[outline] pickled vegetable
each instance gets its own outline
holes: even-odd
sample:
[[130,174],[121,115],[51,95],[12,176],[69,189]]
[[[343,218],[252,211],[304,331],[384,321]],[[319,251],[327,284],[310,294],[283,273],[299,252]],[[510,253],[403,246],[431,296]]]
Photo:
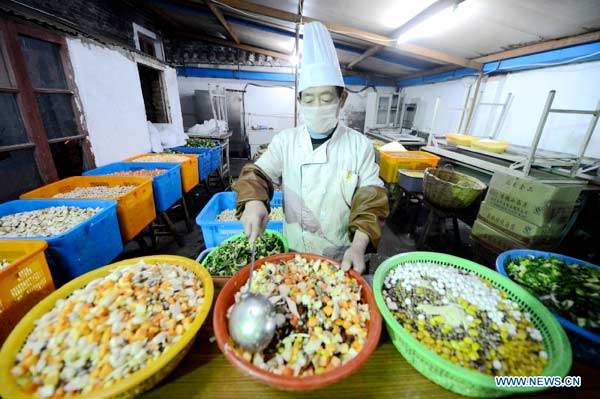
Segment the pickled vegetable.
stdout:
[[[244,236],[240,238],[224,242],[220,245],[205,260],[203,264],[212,275],[228,276],[234,274],[251,261],[251,247],[248,241]],[[270,234],[265,234],[256,240],[256,259],[260,259],[284,252],[284,246],[277,236]]]
[[511,278],[522,285],[550,309],[565,318],[583,328],[587,329],[600,335],[600,270],[584,265],[566,263],[562,260],[551,257],[538,257],[530,256],[513,259],[506,265],[506,270]]

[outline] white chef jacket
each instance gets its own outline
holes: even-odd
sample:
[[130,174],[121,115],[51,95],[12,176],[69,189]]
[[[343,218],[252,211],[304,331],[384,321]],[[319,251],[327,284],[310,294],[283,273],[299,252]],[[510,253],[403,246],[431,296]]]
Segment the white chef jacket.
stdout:
[[384,187],[379,175],[379,166],[375,163],[374,150],[371,141],[359,132],[338,123],[336,130],[328,141],[313,150],[310,136],[305,125],[283,130],[274,137],[266,152],[256,161],[256,165],[262,169],[274,182],[282,185],[284,198],[284,233],[292,250],[320,254],[340,260],[344,252],[351,244],[348,233],[348,228],[351,204],[354,193],[357,188],[368,186]]

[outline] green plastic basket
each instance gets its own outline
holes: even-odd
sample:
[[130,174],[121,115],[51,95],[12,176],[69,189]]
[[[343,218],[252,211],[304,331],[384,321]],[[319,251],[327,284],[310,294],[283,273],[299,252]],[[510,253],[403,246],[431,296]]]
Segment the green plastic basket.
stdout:
[[406,360],[423,375],[432,381],[449,390],[465,396],[489,398],[540,391],[548,388],[542,387],[496,387],[494,377],[461,367],[443,358],[427,348],[403,328],[388,309],[382,294],[382,289],[385,278],[392,269],[407,263],[424,262],[453,267],[472,272],[492,283],[494,287],[501,289],[509,295],[510,299],[518,303],[522,309],[530,314],[532,322],[540,330],[548,357],[548,363],[543,371],[542,376],[566,376],[571,367],[572,361],[571,347],[566,334],[555,318],[546,307],[524,289],[505,277],[476,263],[454,256],[431,252],[409,252],[389,258],[378,267],[374,276],[373,287],[376,303],[384,318],[388,332],[394,345]]
[[[289,251],[288,242],[284,236],[278,232],[273,230],[265,230],[264,235],[271,235],[277,237],[283,245],[283,253],[287,253]],[[245,237],[245,233],[240,233],[230,237],[225,240],[220,244],[209,252],[203,260],[202,264],[204,264],[213,254],[216,250],[218,250],[221,245],[230,241],[236,240],[242,237]],[[227,276],[219,276],[222,277],[229,277]]]

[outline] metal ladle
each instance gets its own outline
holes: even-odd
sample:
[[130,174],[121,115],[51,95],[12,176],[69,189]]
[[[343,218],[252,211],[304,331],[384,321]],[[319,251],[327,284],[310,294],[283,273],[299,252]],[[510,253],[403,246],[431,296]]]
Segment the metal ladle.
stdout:
[[252,352],[256,352],[260,351],[268,346],[274,336],[276,325],[274,307],[267,297],[261,294],[255,294],[251,293],[252,279],[254,273],[255,253],[255,243],[252,243],[250,270],[248,282],[248,288],[246,292],[242,294],[241,300],[233,306],[229,320],[229,332],[234,342],[244,349]]

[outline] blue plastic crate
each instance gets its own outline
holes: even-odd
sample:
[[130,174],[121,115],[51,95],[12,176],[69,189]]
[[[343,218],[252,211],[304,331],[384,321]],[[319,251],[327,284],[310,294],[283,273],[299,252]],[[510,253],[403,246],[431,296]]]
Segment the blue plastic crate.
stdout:
[[192,154],[203,154],[210,153],[210,152],[212,148],[201,148],[191,147],[179,146],[181,147],[176,147],[170,148],[170,150],[179,151],[177,152]]
[[4,237],[0,239],[31,239],[44,240],[49,244],[46,252],[54,283],[58,287],[78,276],[110,263],[122,252],[123,248],[116,211],[117,201],[113,200],[72,200],[50,199],[33,199],[31,200],[18,200],[0,204],[0,217],[12,214],[57,206],[68,206],[84,208],[95,207],[104,208],[99,213],[62,234],[50,237]]
[[[576,324],[558,315],[553,313],[561,325],[565,329],[571,343],[574,355],[583,360],[591,363],[600,366],[600,336],[580,327]],[[587,265],[600,271],[600,267],[578,259],[559,254],[543,251],[524,249],[516,249],[503,252],[498,257],[496,261],[496,270],[501,274],[510,278],[504,266],[512,259],[524,257],[531,255],[537,257],[552,257],[563,261],[569,264]]]
[[[201,228],[206,248],[214,247],[218,245],[226,239],[232,236],[243,232],[243,227],[241,222],[237,221],[222,222],[216,220],[217,216],[223,211],[227,209],[235,209],[236,203],[236,192],[222,192],[214,195],[197,216],[196,222]],[[266,228],[283,234],[283,221],[269,221]],[[276,192],[271,202],[271,207],[283,207],[283,194],[280,192]]]
[[166,169],[166,172],[158,176],[154,176],[152,185],[155,207],[158,213],[166,211],[178,201],[182,198],[181,173],[179,164],[175,163],[155,163],[117,162],[84,172],[83,176],[100,175],[109,175],[115,172],[122,171],[129,171],[155,169]]
[[220,145],[217,147],[215,147],[211,149],[211,171],[215,171],[216,170],[221,166],[222,150],[222,146]]
[[221,163],[222,145],[217,145],[219,146],[208,148],[203,148],[183,147],[185,146],[170,148],[173,150],[178,151],[183,153],[196,154],[207,154],[209,158],[209,168],[208,175],[219,168]]
[[199,176],[200,180],[205,180],[210,174],[212,172],[210,166],[211,162],[210,155],[209,153],[201,153],[203,154],[198,154],[198,158]]

